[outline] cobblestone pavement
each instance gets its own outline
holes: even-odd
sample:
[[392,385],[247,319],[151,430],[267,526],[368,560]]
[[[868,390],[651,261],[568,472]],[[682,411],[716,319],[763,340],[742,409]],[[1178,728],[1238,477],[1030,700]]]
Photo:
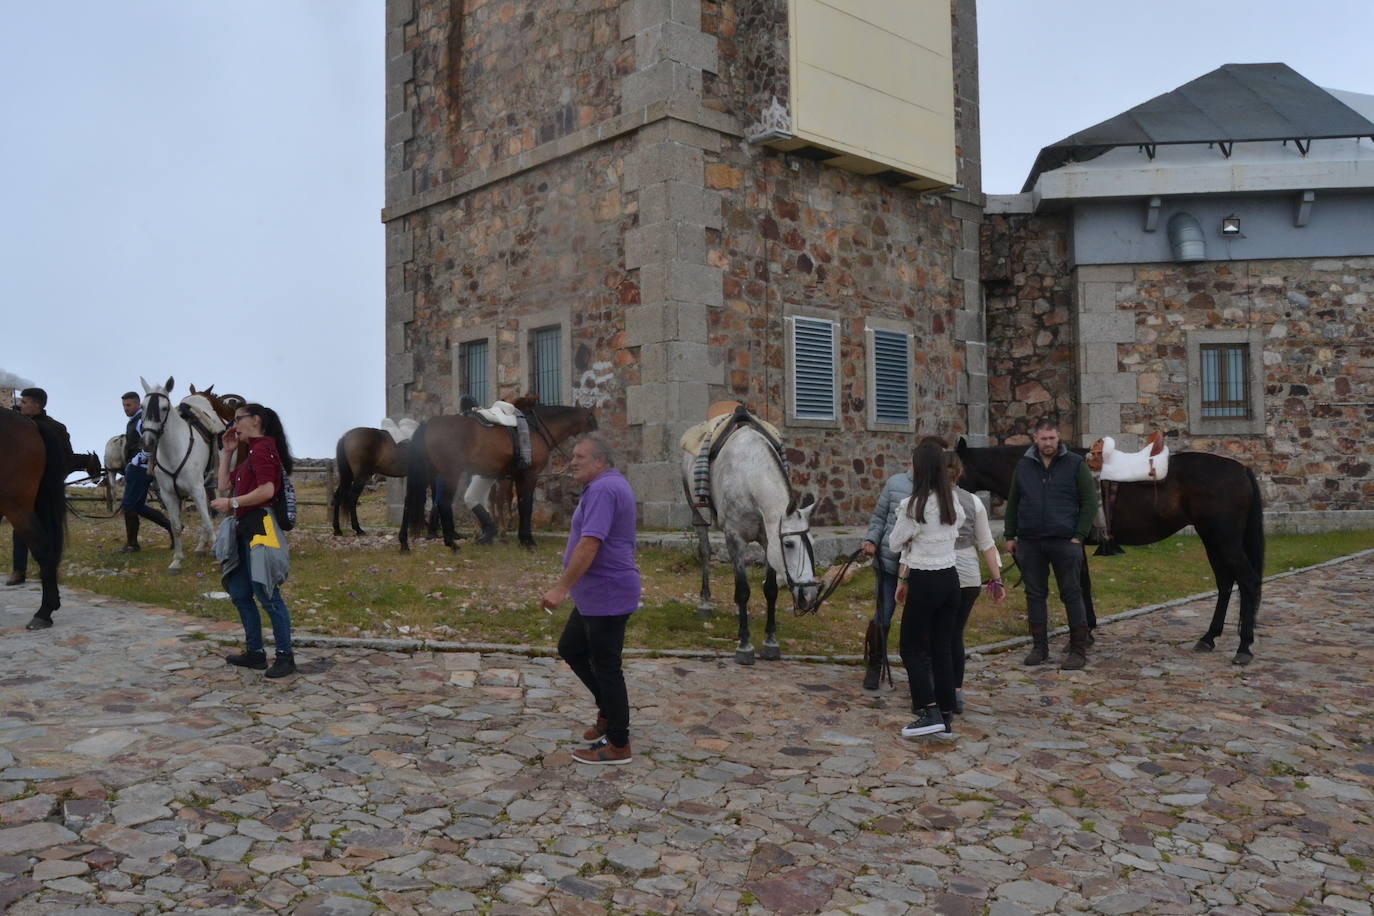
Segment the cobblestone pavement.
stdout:
[[13,914],[292,911],[298,914],[429,913],[908,913],[1369,913],[1374,879],[1374,556],[1268,583],[1256,662],[1246,670],[1232,666],[1233,628],[1212,655],[1189,651],[1211,611],[1207,601],[1169,608],[1107,627],[1083,672],[1021,668],[1018,653],[973,660],[958,740],[900,739],[904,689],[876,698],[859,690],[860,670],[839,665],[638,659],[628,662],[636,758],[629,767],[589,768],[569,761],[591,712],[575,679],[555,660],[511,655],[302,649],[303,674],[279,683],[224,665],[214,643],[187,637],[206,622],[69,591],[56,629],[32,634],[21,629],[39,598],[32,588],[0,590],[0,905]]

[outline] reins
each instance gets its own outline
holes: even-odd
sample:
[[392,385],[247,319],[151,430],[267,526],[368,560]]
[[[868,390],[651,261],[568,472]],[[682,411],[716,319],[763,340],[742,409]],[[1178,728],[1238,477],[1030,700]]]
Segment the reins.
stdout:
[[845,580],[845,575],[851,567],[863,553],[862,545],[847,556],[838,573],[832,576],[830,581],[820,593],[812,606],[806,609],[794,609],[794,616],[798,617],[817,613],[822,605],[838,588]]

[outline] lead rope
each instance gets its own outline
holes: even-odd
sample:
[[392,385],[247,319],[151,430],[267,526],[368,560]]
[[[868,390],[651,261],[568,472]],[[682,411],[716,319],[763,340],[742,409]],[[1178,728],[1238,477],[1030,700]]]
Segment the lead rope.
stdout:
[[848,555],[838,572],[831,577],[830,581],[818,596],[816,601],[811,607],[804,609],[794,609],[794,616],[799,617],[817,613],[824,601],[828,600],[845,580],[845,575],[849,569],[858,559],[862,554],[862,545]]

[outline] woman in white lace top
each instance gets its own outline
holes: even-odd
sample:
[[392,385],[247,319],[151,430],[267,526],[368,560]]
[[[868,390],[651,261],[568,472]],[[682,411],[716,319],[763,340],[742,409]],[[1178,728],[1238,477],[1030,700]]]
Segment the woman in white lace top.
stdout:
[[933,734],[952,738],[955,703],[955,682],[950,648],[960,609],[960,585],[956,569],[955,544],[965,514],[955,498],[947,474],[944,442],[928,436],[913,450],[913,494],[899,505],[896,522],[888,538],[889,547],[900,555],[895,601],[903,607],[899,652],[907,672],[915,720],[900,731],[905,738]]

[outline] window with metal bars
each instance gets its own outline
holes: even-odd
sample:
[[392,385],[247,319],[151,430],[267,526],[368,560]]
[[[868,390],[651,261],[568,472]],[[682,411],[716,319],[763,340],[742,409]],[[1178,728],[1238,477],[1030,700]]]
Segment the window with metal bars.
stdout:
[[1201,413],[1203,418],[1249,418],[1251,413],[1249,383],[1249,344],[1204,344],[1199,347],[1201,375]]
[[532,330],[529,335],[530,388],[538,397],[540,405],[557,405],[562,403],[561,384],[563,373],[561,362],[561,327],[555,326]]
[[836,420],[836,379],[837,325],[834,321],[796,316],[791,319],[792,331],[792,415],[797,419],[820,420]]
[[482,339],[461,343],[460,348],[461,371],[463,382],[463,392],[471,396],[482,406],[490,406],[491,396],[489,388],[489,353],[488,340]]
[[910,375],[911,359],[911,336],[907,333],[871,328],[872,340],[874,422],[881,424],[908,425],[911,419]]

